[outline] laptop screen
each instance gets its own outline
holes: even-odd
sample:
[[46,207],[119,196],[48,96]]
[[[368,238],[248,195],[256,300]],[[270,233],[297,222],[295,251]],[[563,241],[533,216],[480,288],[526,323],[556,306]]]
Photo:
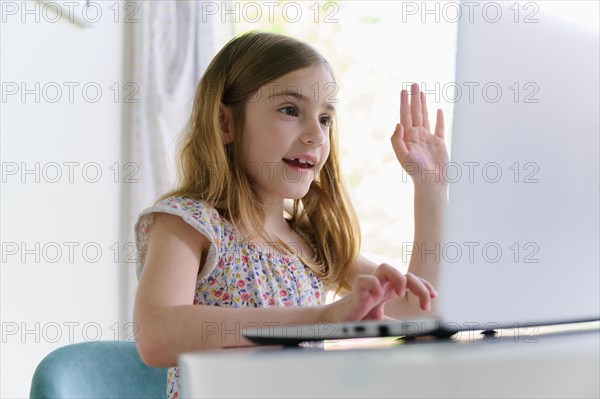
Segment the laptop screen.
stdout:
[[462,18],[459,23],[455,90],[456,96],[452,134],[451,161],[444,171],[449,183],[449,204],[445,221],[444,238],[439,249],[441,268],[439,287],[440,316],[445,322],[511,325],[518,323],[550,323],[598,319],[600,315],[599,207],[599,43],[597,30],[539,12],[532,21],[514,20],[507,4],[500,2],[503,18]]

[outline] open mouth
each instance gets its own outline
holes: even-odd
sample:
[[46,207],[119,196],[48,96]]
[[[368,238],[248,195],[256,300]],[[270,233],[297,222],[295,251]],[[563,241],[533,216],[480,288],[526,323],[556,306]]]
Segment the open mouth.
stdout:
[[306,169],[311,169],[315,166],[313,162],[309,160],[299,159],[300,158],[289,159],[285,159],[284,157],[283,161],[287,164],[301,168]]

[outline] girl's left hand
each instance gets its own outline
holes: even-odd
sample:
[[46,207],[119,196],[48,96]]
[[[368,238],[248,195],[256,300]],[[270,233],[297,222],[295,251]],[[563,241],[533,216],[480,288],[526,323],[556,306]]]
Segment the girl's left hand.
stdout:
[[383,293],[379,303],[363,318],[366,319],[384,319],[388,318],[384,314],[384,306],[387,301],[397,296],[401,297],[405,297],[410,290],[419,300],[420,309],[428,312],[431,308],[431,300],[437,297],[437,292],[430,282],[409,272],[404,275],[397,269],[390,265],[383,263],[373,272],[373,276],[377,278],[381,286]]
[[431,300],[437,297],[437,292],[429,282],[411,273],[403,274],[394,267],[384,263],[375,269],[372,274],[357,275],[352,285],[352,292],[336,302],[326,305],[323,320],[329,322],[391,319],[384,314],[384,305],[390,300],[396,297],[405,297],[409,291],[417,297],[421,311],[429,311],[431,307]]
[[414,83],[411,87],[411,94],[410,107],[408,100],[408,94],[406,90],[401,90],[400,120],[391,138],[392,145],[397,158],[405,170],[412,178],[415,184],[439,184],[446,185],[443,171],[449,160],[444,138],[444,126],[443,111],[438,108],[434,134],[431,133],[425,96],[424,92],[420,92],[418,84]]

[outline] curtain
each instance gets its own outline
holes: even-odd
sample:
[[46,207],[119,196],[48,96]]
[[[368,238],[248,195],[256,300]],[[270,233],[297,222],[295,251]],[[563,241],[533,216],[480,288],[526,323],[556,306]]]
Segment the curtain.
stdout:
[[154,203],[159,196],[172,188],[175,181],[175,163],[177,139],[189,117],[196,87],[206,67],[215,54],[215,26],[209,17],[202,21],[202,1],[138,1],[136,13],[131,15],[131,34],[132,42],[129,73],[131,80],[122,86],[129,111],[128,143],[122,167],[124,188],[123,231],[124,243],[122,247],[127,272],[122,274],[125,280],[122,286],[124,317],[125,322],[132,320],[133,303],[137,281],[135,273],[135,263],[133,226],[140,211]]

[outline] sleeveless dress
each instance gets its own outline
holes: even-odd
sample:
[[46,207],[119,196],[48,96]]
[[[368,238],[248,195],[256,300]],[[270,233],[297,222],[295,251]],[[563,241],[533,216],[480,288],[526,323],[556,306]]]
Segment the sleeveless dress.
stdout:
[[[142,211],[135,226],[135,234],[138,253],[136,272],[138,279],[141,274],[146,257],[148,237],[154,220],[154,213],[166,213],[178,216],[205,236],[211,244],[202,270],[197,279],[193,304],[198,304],[229,307],[291,307],[325,305],[326,287],[297,256],[287,256],[254,243],[245,241],[229,221],[219,215],[217,210],[200,201],[184,197],[169,197]],[[177,399],[179,395],[179,367],[173,367],[168,369],[167,386],[167,398]],[[306,235],[299,233],[313,249],[316,254],[314,246]]]

